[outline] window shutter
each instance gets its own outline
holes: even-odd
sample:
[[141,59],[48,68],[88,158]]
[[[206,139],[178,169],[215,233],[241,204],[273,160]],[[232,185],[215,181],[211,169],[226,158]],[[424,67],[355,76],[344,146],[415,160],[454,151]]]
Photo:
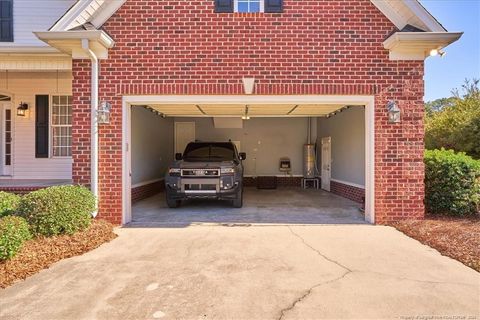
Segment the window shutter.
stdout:
[[13,11],[12,0],[0,0],[0,42],[13,42]]
[[234,0],[215,0],[215,12],[220,13],[233,13],[234,11]]
[[48,158],[49,154],[49,95],[36,95],[35,115],[36,119],[35,124],[35,154],[36,158]]
[[267,13],[279,13],[283,12],[283,0],[265,0],[264,12]]

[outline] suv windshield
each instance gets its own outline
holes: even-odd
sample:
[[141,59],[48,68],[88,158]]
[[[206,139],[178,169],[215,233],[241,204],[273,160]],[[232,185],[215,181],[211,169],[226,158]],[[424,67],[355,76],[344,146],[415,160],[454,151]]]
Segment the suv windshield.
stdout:
[[236,152],[233,143],[189,143],[186,148],[184,154],[183,159],[186,161],[234,161],[236,158]]

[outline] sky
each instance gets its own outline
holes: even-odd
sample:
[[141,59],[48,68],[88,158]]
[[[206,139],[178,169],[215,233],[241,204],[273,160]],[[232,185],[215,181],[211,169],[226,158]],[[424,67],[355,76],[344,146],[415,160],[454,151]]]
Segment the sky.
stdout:
[[421,0],[421,2],[428,11],[449,31],[463,31],[464,34],[460,40],[445,49],[446,55],[442,58],[438,56],[427,58],[425,70],[425,101],[431,101],[440,98],[451,96],[452,89],[461,87],[465,79],[471,79],[475,78],[480,79],[480,0]]

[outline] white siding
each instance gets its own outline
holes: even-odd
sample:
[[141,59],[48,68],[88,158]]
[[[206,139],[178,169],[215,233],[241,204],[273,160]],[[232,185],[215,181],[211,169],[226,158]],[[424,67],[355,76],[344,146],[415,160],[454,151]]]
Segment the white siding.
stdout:
[[[32,31],[46,31],[77,1],[73,0],[14,0],[13,14],[14,16],[14,46],[47,46],[46,44],[36,38]],[[0,42],[0,47],[11,47],[13,43],[4,42]]]
[[33,73],[23,72],[12,73],[0,72],[0,93],[13,95],[12,105],[15,115],[16,106],[23,102],[29,104],[29,109],[25,117],[14,116],[14,132],[13,141],[14,145],[13,166],[13,179],[63,179],[68,180],[72,178],[72,158],[59,158],[37,159],[35,157],[35,95],[40,94],[49,95],[64,94],[71,95],[72,90],[71,86],[72,80],[72,76],[70,72],[64,72],[58,73],[58,78],[56,72],[37,72]]

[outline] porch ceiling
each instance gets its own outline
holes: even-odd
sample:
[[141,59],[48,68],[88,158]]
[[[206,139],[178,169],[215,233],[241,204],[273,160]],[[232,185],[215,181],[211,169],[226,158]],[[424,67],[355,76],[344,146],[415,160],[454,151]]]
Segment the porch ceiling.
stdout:
[[250,105],[240,104],[152,104],[147,106],[162,114],[167,117],[241,117],[247,115],[251,117],[280,117],[284,116],[295,117],[325,117],[348,106],[341,104],[303,104],[299,105],[293,104],[254,104]]

